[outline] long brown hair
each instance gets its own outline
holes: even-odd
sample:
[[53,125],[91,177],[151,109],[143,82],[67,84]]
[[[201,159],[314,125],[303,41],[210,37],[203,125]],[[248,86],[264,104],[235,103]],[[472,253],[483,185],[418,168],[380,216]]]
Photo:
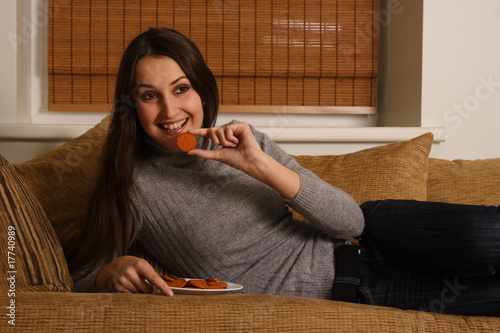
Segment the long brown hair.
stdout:
[[177,62],[202,100],[204,116],[202,127],[212,127],[215,123],[218,111],[218,90],[216,81],[196,45],[183,35],[175,30],[164,28],[155,29],[151,28],[137,36],[127,47],[122,57],[116,81],[115,100],[108,132],[104,145],[95,189],[91,200],[76,260],[70,262],[71,270],[79,270],[91,269],[100,264],[110,261],[113,257],[127,254],[133,238],[135,209],[131,199],[131,191],[135,166],[135,159],[140,151],[146,135],[140,124],[137,115],[133,82],[136,63],[143,57],[160,55],[169,57]]

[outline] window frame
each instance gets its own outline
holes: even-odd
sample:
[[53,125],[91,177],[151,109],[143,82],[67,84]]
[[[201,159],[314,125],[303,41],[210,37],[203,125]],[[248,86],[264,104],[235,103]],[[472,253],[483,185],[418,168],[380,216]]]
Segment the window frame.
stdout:
[[[17,18],[15,32],[18,46],[15,56],[17,69],[15,76],[15,108],[8,110],[2,118],[0,139],[56,140],[68,140],[79,135],[99,122],[109,112],[67,112],[47,111],[48,100],[46,54],[47,46],[46,42],[47,24],[46,15],[43,21],[36,19],[40,12],[47,13],[47,0],[16,1],[12,0],[10,4],[16,9],[11,14]],[[444,129],[440,127],[395,127],[389,128],[377,126],[377,117],[361,115],[328,115],[316,114],[312,115],[292,114],[285,115],[281,114],[250,115],[238,113],[223,113],[219,118],[220,124],[235,118],[252,123],[259,129],[272,134],[272,138],[277,142],[294,143],[375,143],[401,141],[429,131],[434,133],[436,142],[444,141]]]

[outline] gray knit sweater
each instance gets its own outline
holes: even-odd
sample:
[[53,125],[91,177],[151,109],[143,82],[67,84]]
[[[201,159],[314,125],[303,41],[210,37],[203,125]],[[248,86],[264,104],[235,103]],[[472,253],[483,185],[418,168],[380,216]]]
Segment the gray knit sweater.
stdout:
[[[334,250],[339,240],[351,238],[360,234],[364,225],[362,212],[354,200],[343,191],[326,183],[310,171],[302,167],[265,135],[253,129],[256,138],[264,151],[282,164],[298,172],[301,178],[301,185],[298,195],[293,200],[286,200],[271,188],[238,170],[219,162],[188,155],[176,150],[169,150],[153,143],[148,145],[138,162],[134,191],[135,202],[139,212],[136,239],[152,256],[156,258],[171,272],[179,276],[201,278],[216,277],[220,280],[234,282],[244,286],[242,292],[290,295],[330,299],[334,274]],[[284,204],[288,204],[309,220],[307,224],[294,219]],[[209,142],[209,149],[220,149]]]

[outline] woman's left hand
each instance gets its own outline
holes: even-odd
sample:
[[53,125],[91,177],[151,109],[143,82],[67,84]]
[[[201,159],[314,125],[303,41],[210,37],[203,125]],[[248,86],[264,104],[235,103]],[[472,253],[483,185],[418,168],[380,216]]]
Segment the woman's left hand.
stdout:
[[209,150],[195,149],[190,151],[189,154],[208,159],[212,159],[226,164],[242,171],[273,188],[284,197],[290,199],[296,196],[300,188],[300,177],[298,173],[282,165],[269,155],[264,152],[255,138],[250,127],[247,123],[242,122],[238,123],[233,123],[223,127],[202,128],[189,131],[190,133],[210,138],[215,145],[223,146],[221,149],[213,150]]
[[240,122],[231,124],[224,127],[201,128],[188,131],[195,135],[207,137],[216,145],[222,146],[222,149],[210,150],[195,149],[189,152],[189,154],[198,156],[203,158],[216,160],[248,173],[246,169],[255,163],[258,163],[258,159],[263,157],[265,154],[260,147],[253,134],[250,127],[247,123]]

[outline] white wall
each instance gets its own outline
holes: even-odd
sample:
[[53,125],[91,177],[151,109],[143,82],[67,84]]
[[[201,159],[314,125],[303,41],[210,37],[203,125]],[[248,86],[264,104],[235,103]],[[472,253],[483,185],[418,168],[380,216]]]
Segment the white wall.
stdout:
[[16,87],[17,83],[16,76],[16,51],[12,46],[12,32],[16,30],[16,16],[11,14],[16,8],[16,0],[4,0],[0,2],[0,64],[1,68],[0,93],[0,103],[1,107],[0,112],[0,123],[12,123],[16,122],[16,115],[12,111],[16,110]]
[[[422,45],[421,90],[415,94],[420,96],[418,102],[412,102],[407,108],[412,109],[419,103],[421,127],[445,127],[446,141],[434,145],[431,156],[441,158],[460,158],[467,159],[500,157],[500,131],[496,129],[500,124],[500,15],[500,0],[423,0],[423,27],[420,41]],[[16,0],[1,0],[0,5],[0,65],[2,77],[0,93],[0,131],[3,123],[26,122],[26,113],[13,112],[13,108],[23,103],[23,98],[18,99],[20,91],[16,91],[16,78],[22,69],[16,68],[16,55],[7,37],[10,32],[25,28],[19,17],[16,24]],[[282,148],[293,154],[339,154],[351,152],[381,144],[387,141],[366,140],[366,142],[299,143],[295,142],[281,143]],[[28,139],[0,140],[0,153],[12,162],[21,162],[62,143],[58,139],[34,142]],[[422,15],[412,12],[415,0],[391,0],[394,8],[404,9],[400,15]],[[409,29],[401,29],[396,18],[388,28],[407,34],[407,38],[411,41],[412,36]],[[389,62],[395,66],[390,70],[404,72],[407,68],[404,62]],[[405,87],[406,82],[396,82],[395,86]],[[386,94],[397,94],[394,87]],[[397,140],[402,136],[395,136],[393,140]]]
[[446,130],[446,142],[438,145],[433,149],[433,154],[445,158],[465,158],[470,159],[479,158],[500,157],[500,0],[426,0],[424,4],[422,110],[422,126],[443,125]]

